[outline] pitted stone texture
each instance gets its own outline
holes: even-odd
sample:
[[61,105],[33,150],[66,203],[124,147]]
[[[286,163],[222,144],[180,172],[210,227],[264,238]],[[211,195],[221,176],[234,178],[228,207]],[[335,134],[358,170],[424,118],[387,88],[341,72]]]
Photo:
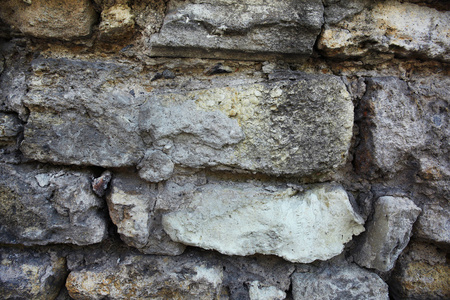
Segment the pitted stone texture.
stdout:
[[173,173],[174,169],[174,164],[169,157],[164,152],[157,150],[148,150],[145,154],[144,158],[138,165],[140,177],[150,182],[157,182],[165,180],[171,177]]
[[8,244],[41,245],[52,243],[70,243],[80,245],[86,245],[101,242],[106,236],[107,224],[104,216],[100,211],[104,204],[101,199],[95,196],[91,190],[90,181],[91,174],[87,172],[48,168],[42,168],[24,165],[19,166],[0,164],[0,187],[1,191],[0,212],[0,242]]
[[410,199],[406,198],[387,196],[379,198],[376,202],[374,208],[375,212],[371,221],[367,223],[366,230],[363,236],[360,249],[355,255],[354,259],[360,265],[369,268],[373,268],[385,273],[393,268],[398,257],[407,245],[412,234],[412,227],[421,211]]
[[302,273],[298,272],[293,274],[292,279],[293,300],[314,299],[324,299],[328,300],[351,299],[382,300],[389,300],[388,286],[379,276],[355,265],[349,265],[347,266],[330,266],[311,273]]
[[12,248],[0,248],[0,294],[3,299],[31,299],[42,300],[55,299],[63,286],[67,275],[66,264],[65,258],[61,255],[53,251],[43,252],[36,251],[31,249],[27,250]]
[[290,188],[284,190],[275,188],[271,191],[248,184],[224,184],[208,184],[197,189],[193,194],[189,204],[185,208],[163,215],[162,222],[165,230],[174,241],[207,249],[213,249],[228,255],[251,255],[256,253],[277,255],[293,262],[308,263],[318,259],[326,260],[341,253],[345,243],[364,230],[362,218],[355,213],[344,189],[340,186],[329,184],[313,187],[305,192],[299,194]]
[[433,203],[431,204],[425,204],[423,208],[423,213],[419,217],[416,223],[415,227],[414,236],[420,239],[450,245],[450,208],[448,204],[442,203]]
[[114,175],[111,185],[111,191],[107,198],[110,217],[117,228],[122,240],[129,245],[135,247],[144,253],[151,254],[177,255],[182,253],[186,249],[184,245],[172,241],[164,231],[160,223],[161,213],[156,206],[157,197],[159,192],[157,184],[151,184],[139,179],[136,175],[119,173]]
[[323,6],[321,0],[273,1],[254,0],[243,3],[232,0],[187,1],[171,1],[161,31],[150,38],[150,55],[155,56],[195,57],[253,60],[264,60],[285,55],[289,55],[306,58],[312,54],[314,44],[323,24]]
[[71,0],[67,1],[53,0],[34,0],[26,1],[6,0],[2,2],[2,10],[0,10],[0,19],[7,24],[18,30],[24,34],[40,38],[53,38],[67,40],[88,36],[91,32],[91,28],[96,21],[97,17],[90,0]]
[[249,284],[249,296],[250,300],[282,300],[286,298],[286,294],[285,292],[280,290],[273,286],[261,286],[260,282],[256,281],[254,281]]
[[412,243],[400,257],[392,274],[389,281],[390,290],[391,294],[394,299],[450,299],[450,267],[448,263],[448,253],[444,250],[442,250],[433,245],[417,243]]
[[116,40],[127,37],[127,34],[131,36],[134,29],[135,22],[134,17],[129,6],[125,4],[118,4],[103,10],[101,14],[101,21],[99,26],[100,36],[101,39],[110,40]]
[[193,91],[182,94],[158,94],[146,100],[140,112],[140,125],[144,139],[148,143],[152,141],[154,147],[168,155],[174,164],[193,168],[214,167],[225,167],[241,170],[255,171],[275,175],[307,175],[330,172],[345,164],[352,135],[353,117],[353,105],[344,84],[338,77],[294,73],[286,74],[273,75],[273,81],[263,83]]
[[148,256],[128,255],[113,261],[109,260],[106,264],[73,271],[69,274],[66,284],[70,296],[74,299],[102,299],[106,297],[113,300],[120,299],[220,299],[223,279],[223,269],[217,265],[209,265],[197,259],[168,258],[159,256]]
[[16,114],[4,113],[0,112],[0,144],[7,143],[15,142],[17,136],[22,129],[22,125]]
[[[448,138],[450,134],[450,124],[448,115],[449,99],[450,94],[447,87],[450,82],[449,76],[431,76],[427,77],[416,78],[407,83],[395,77],[384,77],[367,79],[367,91],[362,100],[361,107],[362,123],[360,127],[362,139],[355,158],[357,167],[362,174],[374,174],[379,171],[384,174],[392,174],[408,167],[407,163],[415,159],[425,167],[427,161],[435,164],[438,169],[443,168],[443,174],[450,173]],[[444,182],[437,190],[445,197],[445,186]],[[436,180],[446,180],[445,176]],[[435,158],[429,161],[430,156]],[[428,180],[433,178],[423,178]]]
[[290,275],[296,270],[294,265],[274,256],[233,257],[221,255],[215,252],[190,248],[183,255],[175,256],[140,255],[130,253],[130,249],[124,248],[118,252],[107,250],[111,247],[103,247],[93,251],[79,250],[78,254],[68,256],[68,267],[72,272],[67,282],[67,286],[70,294],[74,299],[102,299],[106,298],[115,299],[235,299],[250,300],[249,286],[256,281],[259,288],[286,292],[290,286]]
[[32,62],[32,71],[25,105],[30,109],[30,115],[24,131],[24,140],[20,148],[26,157],[40,161],[47,162],[82,165],[96,165],[106,167],[116,167],[136,165],[143,155],[144,146],[138,132],[137,115],[138,104],[132,94],[128,92],[131,88],[124,83],[131,76],[137,76],[136,71],[132,66],[107,62],[64,59],[38,59]]
[[351,18],[330,26],[326,25],[318,43],[318,47],[326,56],[339,58],[362,57],[375,54],[388,54],[409,57],[419,57],[450,62],[449,32],[450,28],[450,12],[446,11],[442,12],[428,7],[394,1],[377,2],[373,8],[368,8]]

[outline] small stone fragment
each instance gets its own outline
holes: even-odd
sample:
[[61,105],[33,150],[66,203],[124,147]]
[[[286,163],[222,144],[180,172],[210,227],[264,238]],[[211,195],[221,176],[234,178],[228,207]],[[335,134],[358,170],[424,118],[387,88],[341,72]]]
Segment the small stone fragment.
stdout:
[[291,189],[282,190],[278,189],[274,192],[268,191],[261,187],[257,187],[250,184],[236,184],[232,186],[216,184],[208,184],[197,189],[192,196],[187,207],[164,215],[162,221],[165,230],[173,241],[206,249],[213,249],[228,255],[251,255],[256,253],[277,255],[291,262],[308,263],[318,259],[327,260],[341,253],[345,243],[351,240],[353,235],[357,235],[364,231],[362,218],[354,212],[344,189],[339,185],[326,184],[313,187],[301,194]]
[[169,156],[158,150],[148,150],[145,154],[144,159],[138,164],[138,169],[140,169],[139,174],[140,177],[150,182],[159,182],[166,179],[170,178],[173,173],[174,165]]
[[112,173],[108,170],[102,173],[100,177],[96,178],[93,179],[92,186],[93,191],[100,197],[103,197],[108,187],[108,185],[112,177]]
[[250,300],[282,300],[286,298],[286,294],[285,292],[280,290],[273,286],[261,286],[260,282],[256,281],[252,281],[254,282],[249,283],[249,296]]
[[66,262],[64,257],[53,251],[41,252],[30,249],[4,248],[0,248],[0,294],[2,299],[31,299],[42,300],[55,299],[63,286],[67,275]]
[[419,217],[415,225],[415,229],[414,234],[417,238],[437,243],[450,245],[450,208],[448,204],[440,203],[435,203],[431,204],[425,204],[423,208],[423,213]]
[[354,257],[355,261],[360,265],[369,268],[373,268],[385,273],[393,268],[398,257],[407,245],[412,234],[412,227],[421,211],[410,199],[406,198],[388,196],[381,197],[376,201],[372,221],[367,223],[367,228],[362,237],[361,245]]
[[15,142],[16,137],[22,129],[23,126],[18,118],[15,114],[1,113],[0,111],[0,144],[6,142],[6,143],[11,142]]
[[294,273],[292,277],[293,300],[320,299],[327,299],[331,300],[350,299],[381,300],[389,300],[388,286],[379,276],[355,265],[350,265],[346,266],[327,266],[315,272],[309,273]]
[[100,36],[102,39],[111,40],[116,40],[121,38],[125,38],[129,35],[131,35],[135,25],[134,18],[128,5],[124,4],[117,4],[102,11],[101,16],[101,21],[99,26]]
[[174,79],[176,77],[174,73],[171,71],[167,69],[163,71],[162,76],[166,79]]
[[224,67],[222,63],[218,63],[206,71],[206,75],[222,74],[225,73],[232,73],[232,71],[230,67],[225,66]]

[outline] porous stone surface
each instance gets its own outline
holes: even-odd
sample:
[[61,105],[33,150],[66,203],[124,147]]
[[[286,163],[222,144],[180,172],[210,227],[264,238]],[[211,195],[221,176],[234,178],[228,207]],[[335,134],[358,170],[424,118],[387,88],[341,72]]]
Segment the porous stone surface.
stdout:
[[354,212],[344,189],[340,186],[327,184],[311,188],[303,193],[299,193],[292,189],[277,189],[270,191],[247,184],[235,184],[231,186],[215,184],[209,184],[198,189],[193,193],[191,202],[186,208],[166,214],[161,218],[164,229],[174,241],[207,249],[213,249],[228,255],[274,254],[293,262],[308,263],[318,259],[326,260],[341,253],[345,243],[364,230],[362,218]]
[[103,10],[101,14],[101,21],[99,25],[100,37],[106,40],[115,40],[131,35],[134,29],[135,22],[134,17],[129,6],[125,4],[118,4]]
[[286,294],[285,292],[280,290],[273,286],[261,286],[261,285],[258,281],[254,281],[250,283],[249,290],[249,296],[250,300],[282,300],[286,298]]
[[39,251],[28,249],[7,248],[3,247],[0,250],[0,293],[3,299],[35,299],[40,300],[55,299],[58,295],[60,290],[63,286],[67,275],[66,262],[65,258],[59,253],[54,251]]
[[130,65],[98,61],[85,61],[62,58],[58,59],[47,59],[43,58],[32,61],[32,72],[28,87],[29,91],[24,103],[30,110],[29,118],[24,130],[24,140],[21,145],[21,149],[25,156],[44,162],[111,167],[136,165],[142,157],[145,148],[138,132],[137,115],[138,103],[133,95],[128,92],[132,89],[123,83],[126,78],[135,72]]
[[22,125],[16,114],[14,114],[0,113],[0,144],[6,143],[15,142],[17,136],[22,129]]
[[387,284],[377,275],[357,266],[353,264],[346,265],[330,266],[310,272],[297,272],[292,275],[293,300],[308,299],[358,299],[385,300],[389,299],[388,288]]
[[433,203],[424,205],[423,212],[419,217],[416,223],[414,233],[416,237],[422,239],[437,243],[440,243],[448,245],[450,244],[450,208],[448,204],[442,203]]
[[167,154],[175,164],[194,168],[224,166],[276,175],[308,175],[319,172],[329,172],[345,164],[352,134],[353,106],[344,84],[339,78],[332,76],[319,76],[292,72],[273,75],[273,82],[194,91],[183,94],[169,94],[155,95],[145,102],[140,111],[140,126],[144,141],[153,141],[153,146]]
[[[364,116],[361,128],[362,141],[356,152],[356,164],[360,171],[366,174],[373,174],[377,172],[384,174],[391,174],[408,167],[404,159],[408,157],[420,163],[424,171],[434,165],[443,169],[442,173],[448,173],[449,167],[448,150],[446,146],[450,127],[447,111],[448,107],[448,91],[445,87],[449,81],[448,77],[442,76],[431,76],[414,80],[408,83],[395,77],[385,77],[371,78],[366,81],[366,92],[361,102],[361,112]],[[445,194],[445,187],[438,188]],[[445,180],[447,177],[442,177],[437,180]],[[434,159],[428,158],[431,153]],[[437,158],[440,162],[435,162]]]
[[101,242],[106,236],[107,225],[105,217],[101,210],[104,205],[101,199],[94,195],[90,186],[90,176],[93,176],[89,172],[60,169],[30,165],[18,165],[0,164],[0,217],[0,242],[6,244],[45,245],[51,243],[69,243],[79,245],[85,245]]
[[150,55],[155,56],[197,57],[262,60],[269,58],[279,57],[286,54],[301,57],[309,57],[312,53],[314,44],[323,24],[323,5],[321,1],[315,0],[285,1],[270,2],[258,0],[247,1],[243,3],[227,0],[187,1],[171,1],[160,32],[152,36],[149,43]]
[[395,268],[389,281],[391,295],[395,298],[400,299],[448,299],[450,296],[450,267],[444,250],[432,245],[419,243],[412,243],[405,251]]
[[111,185],[111,191],[107,198],[109,213],[113,223],[116,225],[122,240],[129,245],[135,247],[144,253],[151,254],[157,254],[176,255],[180,254],[184,251],[185,246],[181,244],[173,242],[164,231],[160,223],[161,213],[156,206],[157,197],[159,196],[158,185],[149,183],[139,179],[136,175],[119,173],[114,175]]
[[102,255],[100,260],[90,259],[91,263],[86,264],[87,259],[82,256],[78,256],[78,262],[69,257],[69,268],[72,268],[66,284],[70,296],[74,299],[102,299],[106,297],[114,299],[150,298],[155,299],[252,299],[246,286],[260,280],[259,285],[263,287],[269,287],[284,292],[289,288],[290,282],[289,277],[294,270],[294,266],[274,257],[259,257],[249,258],[237,257],[233,259],[213,253],[204,253],[200,256],[198,251],[190,251],[180,256],[169,257],[142,255],[118,252],[108,253],[108,256]]
[[366,231],[362,238],[360,249],[355,255],[355,260],[359,265],[377,270],[383,272],[389,271],[393,268],[398,257],[407,245],[412,234],[412,229],[413,225],[421,211],[421,209],[415,205],[413,201],[407,198],[385,196],[379,198],[374,205],[374,214],[371,222],[366,223]]
[[71,0],[67,1],[53,0],[30,0],[26,1],[10,0],[4,0],[2,4],[2,9],[0,12],[0,19],[5,23],[24,34],[40,38],[53,38],[67,40],[88,36],[91,32],[92,27],[96,21],[97,17],[90,0]]
[[366,55],[383,54],[403,56],[416,56],[429,59],[436,59],[448,62],[450,58],[449,52],[448,33],[450,29],[450,13],[446,11],[438,11],[434,9],[409,3],[403,3],[396,1],[376,2],[372,7],[367,7],[353,18],[345,19],[334,25],[326,25],[319,39],[318,48],[327,56],[341,58],[351,58],[355,57],[362,58]]

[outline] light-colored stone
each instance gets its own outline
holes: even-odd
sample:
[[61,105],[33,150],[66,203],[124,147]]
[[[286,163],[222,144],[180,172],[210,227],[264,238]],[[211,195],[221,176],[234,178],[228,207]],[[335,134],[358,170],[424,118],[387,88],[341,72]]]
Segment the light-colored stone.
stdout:
[[0,164],[0,242],[8,244],[41,245],[52,243],[68,243],[83,245],[98,243],[105,239],[107,234],[107,224],[105,216],[100,212],[104,205],[101,199],[95,196],[91,189],[90,180],[91,175],[87,172],[22,165],[14,166],[15,165]]
[[153,142],[152,146],[166,153],[176,165],[196,168],[225,166],[229,168],[260,172],[275,175],[307,175],[330,172],[345,164],[352,135],[353,117],[353,105],[345,86],[339,78],[332,76],[309,75],[301,73],[283,73],[273,75],[274,82],[207,89],[184,93],[159,94],[146,99],[140,113],[140,127],[144,140]]
[[318,43],[318,47],[326,56],[339,58],[360,57],[364,60],[364,56],[382,53],[403,56],[422,57],[450,62],[450,45],[449,41],[450,23],[450,11],[438,11],[434,9],[409,3],[403,3],[391,0],[377,3],[371,8],[367,8],[350,19],[345,19],[335,25],[326,25]]
[[388,286],[379,276],[355,265],[349,265],[347,266],[328,266],[317,271],[309,273],[302,273],[298,272],[293,274],[292,280],[293,300],[320,299],[328,300],[351,299],[380,300],[389,300]]
[[389,284],[392,297],[399,299],[450,299],[450,267],[448,263],[448,252],[440,249],[433,245],[428,244],[414,243],[408,247],[399,259],[389,281]]
[[144,159],[140,162],[138,166],[139,170],[139,176],[144,179],[150,182],[158,182],[170,178],[173,173],[174,165],[169,156],[167,156],[164,152],[156,150],[150,150],[145,153]]
[[190,204],[185,208],[164,215],[162,221],[165,230],[174,241],[207,249],[213,249],[228,255],[251,255],[256,253],[277,255],[293,262],[308,263],[318,259],[326,260],[341,253],[345,243],[364,230],[362,218],[355,213],[343,188],[336,185],[327,184],[314,187],[303,193],[299,193],[292,189],[268,191],[261,187],[256,187],[249,184],[239,184],[235,183],[231,186],[226,184],[209,184],[199,188],[193,195]]
[[280,290],[273,286],[261,286],[260,282],[256,281],[254,281],[249,284],[249,296],[250,300],[282,300],[286,298],[286,294],[285,292]]
[[156,207],[155,208],[158,194],[158,186],[141,180],[135,175],[117,173],[114,177],[111,183],[111,191],[107,198],[109,213],[113,223],[116,225],[122,240],[129,245],[135,247],[144,253],[151,254],[177,255],[182,253],[186,249],[184,245],[171,241],[160,225],[161,214]]
[[54,0],[33,0],[28,3],[24,1],[12,0],[6,0],[2,2],[2,8],[0,11],[0,17],[4,22],[23,33],[29,35],[40,38],[55,38],[65,40],[70,40],[76,38],[85,37],[91,34],[91,28],[96,21],[97,17],[90,0],[70,0],[66,1]]
[[15,142],[17,136],[22,129],[22,125],[20,121],[16,115],[15,114],[11,114],[3,113],[0,112],[0,144],[6,142],[6,143],[11,142]]
[[112,300],[125,299],[220,299],[223,277],[223,271],[220,265],[208,265],[197,259],[175,259],[158,256],[144,256],[128,255],[113,261],[108,261],[106,265],[73,271],[69,274],[66,284],[70,296],[74,299],[103,299],[107,297]]
[[63,286],[67,275],[66,264],[65,258],[60,254],[53,251],[43,252],[35,251],[30,249],[0,248],[0,294],[3,299],[29,299],[44,300],[55,299]]
[[412,234],[412,227],[421,211],[410,199],[406,198],[387,196],[379,198],[376,202],[374,208],[374,214],[371,221],[366,224],[366,231],[362,236],[361,246],[354,257],[355,261],[360,265],[369,268],[373,268],[385,273],[393,268],[398,257],[407,245]]
[[116,40],[122,38],[127,38],[127,35],[131,35],[135,24],[133,15],[129,6],[125,4],[117,4],[102,11],[101,16],[101,21],[99,26],[100,36],[102,39],[111,40]]
[[178,1],[171,1],[160,32],[152,36],[150,42],[150,56],[201,57],[252,60],[264,60],[285,55],[307,58],[312,54],[314,44],[323,22],[323,6],[321,1],[315,0],[285,1],[270,1],[254,0],[243,3],[236,1],[213,0],[201,1],[197,0],[192,2]]

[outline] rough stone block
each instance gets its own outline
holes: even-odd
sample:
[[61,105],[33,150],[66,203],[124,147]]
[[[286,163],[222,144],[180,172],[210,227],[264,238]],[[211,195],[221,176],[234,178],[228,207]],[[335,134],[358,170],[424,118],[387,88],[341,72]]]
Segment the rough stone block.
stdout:
[[355,265],[350,265],[346,266],[329,266],[315,272],[309,273],[302,273],[298,272],[293,274],[292,280],[293,300],[310,299],[326,299],[328,300],[349,299],[385,300],[389,299],[388,288],[387,284],[377,275]]
[[15,142],[17,136],[22,129],[22,125],[20,121],[16,115],[15,114],[1,113],[0,111],[0,144],[3,143]]
[[73,171],[64,169],[42,168],[24,165],[19,166],[0,164],[0,242],[8,244],[41,245],[52,243],[70,243],[80,245],[86,245],[101,242],[106,236],[107,226],[105,216],[101,213],[101,209],[104,205],[101,199],[95,196],[91,190],[90,179],[91,174],[80,171]]
[[228,255],[274,254],[293,262],[308,263],[318,259],[326,260],[341,253],[346,243],[364,230],[362,218],[355,213],[343,188],[339,186],[327,184],[314,187],[301,194],[291,189],[279,189],[275,188],[271,191],[248,184],[231,184],[208,184],[197,189],[191,196],[185,207],[164,215],[162,221],[165,230],[174,241],[207,249],[213,249]]
[[450,209],[449,205],[442,204],[436,203],[424,205],[423,212],[419,217],[416,223],[415,227],[414,236],[421,239],[425,240],[450,245]]
[[63,59],[37,59],[32,64],[33,72],[30,79],[29,90],[25,104],[30,110],[30,115],[24,131],[24,140],[21,145],[21,149],[25,156],[36,160],[61,164],[94,165],[106,167],[115,167],[136,165],[143,155],[145,148],[139,134],[137,120],[138,113],[136,99],[122,83],[128,77],[135,73],[129,65],[97,61],[98,62]]
[[200,90],[184,93],[158,94],[146,99],[140,111],[140,127],[144,140],[169,156],[174,164],[196,168],[224,166],[275,175],[307,175],[330,172],[345,164],[352,135],[353,117],[353,105],[345,86],[339,78],[332,76],[309,75],[300,73],[274,75],[273,82]]
[[414,243],[402,254],[393,272],[389,281],[390,291],[393,298],[398,299],[450,299],[450,268],[446,252],[432,245],[418,243]]
[[210,0],[206,1],[192,1],[188,3],[184,1],[171,1],[162,27],[159,33],[152,36],[150,42],[150,56],[200,57],[251,60],[264,60],[285,55],[289,55],[306,58],[311,55],[316,38],[320,32],[323,21],[323,6],[321,1],[317,0],[283,1],[273,1],[269,2],[258,0],[247,1],[243,3],[238,1],[220,0]]
[[393,268],[398,257],[407,245],[412,234],[412,227],[421,211],[410,199],[406,198],[387,196],[379,198],[375,203],[374,214],[371,221],[366,224],[366,231],[362,237],[361,246],[354,257],[355,261],[360,265],[369,268],[373,268],[385,273]]
[[0,19],[7,24],[27,35],[42,38],[54,38],[66,40],[88,36],[91,32],[91,28],[96,21],[97,17],[90,0],[71,0],[67,1],[53,0],[34,0],[30,1],[10,0],[6,0],[2,2],[2,10],[0,10]]
[[55,299],[63,286],[67,275],[66,264],[65,258],[54,251],[42,252],[31,250],[25,250],[13,248],[0,248],[0,294],[3,299],[31,299],[42,300]]
[[99,27],[100,34],[100,38],[107,40],[117,40],[121,38],[125,38],[129,35],[131,35],[135,24],[133,15],[129,6],[125,4],[118,4],[103,10],[101,14],[101,21]]
[[450,78],[443,76],[420,77],[408,82],[392,77],[383,77],[367,79],[367,90],[362,100],[360,113],[362,117],[361,132],[361,142],[355,157],[356,165],[361,173],[372,174],[380,170],[382,174],[392,174],[408,167],[408,163],[415,160],[423,166],[428,157],[433,156],[438,169],[443,168],[443,173],[450,173],[449,162],[449,157],[448,137],[450,133],[450,123],[448,117],[449,98],[450,94],[447,87],[450,82]]
[[345,19],[334,25],[326,25],[318,43],[318,48],[328,57],[346,58],[361,57],[375,54],[389,54],[407,57],[418,57],[441,60],[446,62],[450,61],[450,46],[448,33],[450,29],[450,11],[438,11],[434,9],[409,3],[401,3],[397,1],[377,2],[372,8],[368,7],[360,13],[349,19]]
[[158,186],[139,179],[136,175],[128,174],[115,174],[111,184],[111,191],[107,198],[109,213],[113,222],[117,227],[122,240],[129,245],[135,247],[144,253],[151,254],[177,255],[182,253],[186,249],[184,245],[172,241],[164,231],[160,223],[161,213],[156,206],[157,197],[159,193]]

